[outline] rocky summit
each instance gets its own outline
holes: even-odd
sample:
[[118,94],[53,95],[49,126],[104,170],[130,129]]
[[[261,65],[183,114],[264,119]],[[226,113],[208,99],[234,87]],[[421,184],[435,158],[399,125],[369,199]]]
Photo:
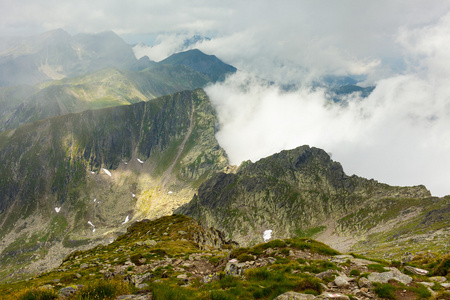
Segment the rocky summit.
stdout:
[[409,247],[416,251],[424,247],[445,252],[449,250],[449,217],[450,197],[438,198],[432,197],[424,186],[404,187],[391,186],[356,176],[347,176],[339,163],[332,161],[326,151],[313,147],[304,146],[291,150],[283,151],[254,163],[248,162],[243,163],[235,174],[218,173],[199,187],[198,194],[188,203],[176,210],[176,212],[188,215],[225,232],[228,237],[244,245],[252,245],[263,241],[264,232],[270,229],[274,238],[303,237],[314,237],[342,251],[356,250],[380,255],[387,254],[382,249],[388,250],[389,255],[401,256],[405,249]]

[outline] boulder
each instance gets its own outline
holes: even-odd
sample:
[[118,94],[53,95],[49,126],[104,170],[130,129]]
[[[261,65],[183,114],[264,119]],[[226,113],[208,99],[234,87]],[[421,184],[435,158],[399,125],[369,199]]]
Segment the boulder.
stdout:
[[442,283],[446,281],[446,277],[442,276],[434,276],[429,278],[430,280],[435,282]]
[[335,285],[339,287],[340,288],[346,288],[350,286],[347,276],[337,276],[334,281]]
[[310,294],[303,294],[291,291],[287,292],[278,296],[279,297],[274,298],[274,300],[312,300],[316,298],[314,295]]
[[371,282],[366,278],[365,277],[361,277],[358,282],[359,287],[362,288],[368,288],[372,286]]
[[228,262],[224,270],[227,275],[236,276],[241,276],[245,273],[244,272],[245,263],[240,263],[233,261],[229,261],[231,262]]
[[388,283],[389,280],[395,280],[404,284],[408,284],[412,281],[412,277],[409,276],[402,273],[397,269],[395,268],[391,268],[391,271],[380,273],[376,272],[372,273],[368,276],[368,281],[373,282]]
[[315,276],[321,279],[326,278],[324,277],[329,277],[333,275],[333,270],[327,270],[327,271],[316,274]]
[[422,269],[417,268],[409,266],[405,266],[405,269],[409,271],[414,274],[419,275],[425,275],[429,273],[429,271]]

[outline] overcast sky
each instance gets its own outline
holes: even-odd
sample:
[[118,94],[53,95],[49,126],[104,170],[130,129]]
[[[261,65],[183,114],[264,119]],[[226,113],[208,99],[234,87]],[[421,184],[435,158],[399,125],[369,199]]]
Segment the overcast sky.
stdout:
[[[239,72],[223,83],[206,88],[218,112],[221,129],[216,136],[235,164],[247,159],[255,160],[281,150],[306,144],[323,148],[342,164],[346,173],[359,175],[396,185],[424,184],[436,195],[450,194],[450,87],[450,7],[450,1],[409,0],[345,1],[263,1],[207,1],[133,0],[129,1],[107,0],[100,1],[22,0],[14,1],[0,0],[0,35],[6,36],[39,34],[60,27],[71,34],[112,30],[132,44],[143,42],[153,47],[136,47],[136,53],[158,61],[179,50],[185,38],[198,34],[212,39],[195,45],[204,52],[215,55],[238,68]],[[366,80],[361,85],[376,85],[375,91],[365,100],[355,95],[348,98],[346,106],[330,104],[324,91],[309,89],[308,84],[325,74],[360,76]],[[300,90],[287,93],[281,92],[277,84],[302,83]],[[260,77],[277,83],[269,87]]]

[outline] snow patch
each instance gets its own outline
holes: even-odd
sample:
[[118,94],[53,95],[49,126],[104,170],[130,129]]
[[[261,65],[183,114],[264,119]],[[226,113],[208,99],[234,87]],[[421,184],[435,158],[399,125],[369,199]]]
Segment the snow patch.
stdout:
[[172,194],[173,192],[174,191],[169,191],[168,194]]
[[96,199],[92,200],[94,201],[94,203],[98,200]]
[[95,174],[95,172],[93,171],[91,171],[91,174]]
[[90,221],[88,221],[88,224],[95,228],[95,225]]
[[61,209],[61,207],[55,207],[56,214],[57,213],[59,213]]
[[263,236],[264,242],[268,242],[271,238],[272,234],[272,230],[265,230]]
[[96,229],[94,227],[92,231],[94,233]]
[[128,222],[129,220],[129,216],[127,215],[124,222],[121,224],[124,224]]
[[103,169],[103,170],[107,175],[112,176],[110,171],[104,168]]
[[137,161],[142,164],[145,163],[143,161],[138,158],[137,157]]
[[134,199],[136,195],[133,193],[132,192],[132,196]]

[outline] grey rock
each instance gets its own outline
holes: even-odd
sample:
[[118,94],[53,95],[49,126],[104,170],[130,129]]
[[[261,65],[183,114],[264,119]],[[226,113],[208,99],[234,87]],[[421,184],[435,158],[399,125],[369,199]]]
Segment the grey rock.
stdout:
[[80,265],[80,269],[85,269],[89,267],[88,264],[84,263]]
[[224,270],[227,275],[236,276],[241,276],[244,274],[244,270],[245,264],[243,263],[232,262],[228,262]]
[[417,268],[409,266],[405,266],[405,269],[413,273],[413,274],[420,275],[425,275],[429,273],[429,271],[422,269]]
[[178,231],[178,234],[181,235],[185,235],[188,233],[185,231],[180,231],[182,230]]
[[333,270],[327,270],[327,271],[316,274],[315,276],[321,279],[326,278],[324,277],[329,277],[333,275]]
[[347,296],[343,294],[337,293],[324,292],[319,296],[316,298],[325,299],[342,300],[349,300],[351,299]]
[[446,289],[450,289],[450,283],[441,283],[441,286],[445,288]]
[[359,287],[362,288],[371,287],[372,285],[372,284],[367,278],[363,277],[361,277],[358,282]]
[[149,246],[154,246],[158,243],[154,240],[147,240],[143,242],[144,245]]
[[150,286],[146,283],[142,283],[138,285],[135,287],[139,289],[144,289],[149,287]]
[[435,276],[428,278],[432,281],[442,283],[446,281],[446,277],[442,276]]
[[151,300],[152,298],[152,294],[150,293],[143,295],[125,295],[119,296],[115,299],[120,300]]
[[269,257],[268,259],[270,264],[276,263],[275,262],[276,260],[277,259],[273,257]]
[[287,292],[278,296],[279,297],[274,298],[274,300],[312,300],[316,298],[314,295],[308,294],[303,294],[291,291]]
[[346,288],[350,286],[347,276],[339,276],[335,278],[334,283],[340,288]]
[[344,263],[348,260],[352,260],[354,257],[351,255],[336,255],[331,258],[332,263],[333,262],[340,263]]
[[430,282],[419,282],[419,284],[421,284],[427,287],[430,287],[434,286],[434,283]]
[[372,273],[368,276],[368,280],[371,282],[377,282],[386,283],[390,280],[395,280],[404,284],[408,284],[412,281],[411,277],[402,273],[397,269],[395,268],[391,268],[391,271],[380,273],[376,272]]
[[58,292],[58,296],[63,298],[67,298],[73,295],[80,289],[85,286],[81,285],[78,285],[76,286],[71,286],[65,287],[59,290]]

